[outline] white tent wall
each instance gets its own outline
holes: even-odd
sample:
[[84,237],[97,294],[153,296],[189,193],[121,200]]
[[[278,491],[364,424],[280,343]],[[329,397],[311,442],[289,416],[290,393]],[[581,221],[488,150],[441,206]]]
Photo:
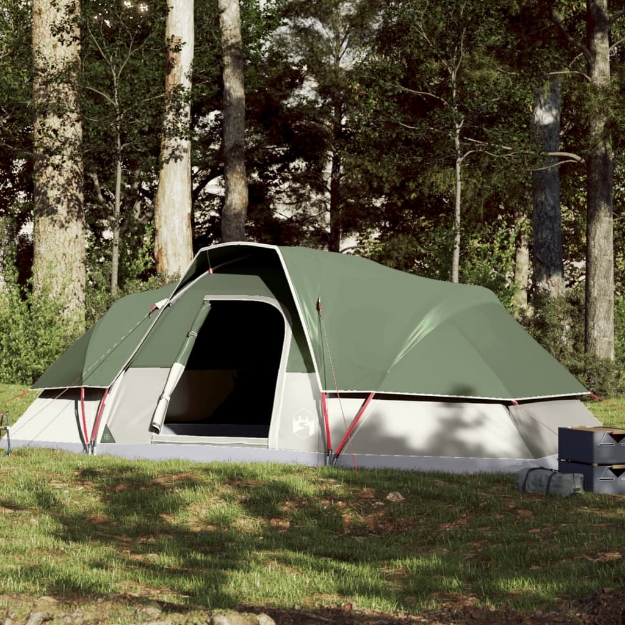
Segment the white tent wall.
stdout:
[[287,372],[283,380],[283,390],[279,410],[272,424],[269,444],[270,448],[298,451],[316,452],[321,454],[325,453],[325,437],[323,416],[321,406],[321,395],[316,374]]
[[[578,399],[544,400],[506,407],[502,404],[444,400],[427,401],[422,398],[378,396],[369,403],[337,461],[338,466],[380,467],[461,472],[488,471],[513,471],[526,466],[557,466],[557,427],[565,425],[595,425],[599,423]],[[195,459],[200,461],[223,460],[294,462],[311,465],[325,465],[325,429],[320,390],[316,374],[285,372],[292,337],[287,324],[268,438],[219,436],[174,436],[169,430],[160,435],[150,431],[151,418],[170,369],[148,368],[129,369],[119,377],[109,393],[99,431],[100,441],[106,424],[116,444],[102,443],[98,445],[96,452],[130,457]],[[80,389],[44,391],[12,428],[14,445],[52,446],[80,452],[84,450],[81,432]],[[332,446],[336,450],[367,397],[342,396],[341,400],[331,395],[327,400]],[[92,431],[104,389],[85,389],[85,415],[88,432]]]
[[534,457],[557,454],[558,427],[568,427],[572,425],[591,426],[601,425],[581,401],[574,399],[559,399],[522,403],[517,406],[509,406],[510,416]]
[[[371,402],[352,435],[349,443],[342,453],[355,453],[403,456],[432,456],[510,458],[529,458],[533,457],[511,420],[506,407],[501,404],[442,401],[424,401],[416,399],[375,399]],[[338,445],[346,430],[337,400],[333,399],[328,402],[332,426],[333,444]],[[348,427],[363,403],[362,399],[341,398]]]
[[[44,391],[29,407],[26,411],[10,429],[13,446],[25,446],[35,442],[42,443],[63,444],[67,443],[74,446],[83,447],[82,424],[82,413],[80,403],[80,389],[56,389]],[[95,388],[86,388],[84,396],[84,415],[89,437],[93,430],[99,406],[104,393],[104,389]]]
[[[338,466],[351,466],[355,459],[359,466],[460,471],[513,471],[523,466],[549,466],[557,468],[557,426],[562,425],[595,425],[600,424],[580,401],[575,399],[534,402],[508,408],[502,404],[492,403],[441,401],[426,401],[419,399],[372,399],[337,462]],[[340,404],[337,398],[328,399],[328,409],[333,447],[336,449],[363,403],[363,398],[342,397]]]
[[119,444],[149,444],[152,437],[150,426],[157,403],[169,374],[170,368],[131,368],[126,371],[119,383],[119,389],[112,403],[106,424],[115,442]]

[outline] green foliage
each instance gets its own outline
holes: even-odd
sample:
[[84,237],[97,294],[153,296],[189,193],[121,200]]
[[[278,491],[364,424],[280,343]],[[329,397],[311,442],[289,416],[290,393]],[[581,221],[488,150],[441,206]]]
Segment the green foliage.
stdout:
[[450,252],[452,241],[448,230],[441,227],[429,229],[425,227],[419,231],[402,232],[392,233],[385,232],[378,236],[364,237],[361,242],[361,254],[370,259],[395,269],[434,279],[448,280],[450,273]]
[[553,298],[543,293],[536,293],[533,298],[531,313],[527,313],[521,320],[530,334],[548,351],[561,362],[570,361],[577,358],[583,353],[584,339],[584,331],[583,286],[567,292],[566,296],[562,298]]
[[[625,391],[625,381],[622,370],[624,356],[622,339],[625,335],[625,312],[621,312],[617,320],[617,333],[621,340],[616,360],[602,359],[584,352],[584,294],[583,285],[571,290],[562,298],[552,298],[545,294],[535,294],[533,304],[533,314],[527,314],[520,320],[533,337],[577,378],[589,390],[601,397],[612,397]],[[623,305],[621,301],[619,310],[623,311]]]
[[[432,279],[449,280],[451,272],[451,254],[453,233],[446,226],[445,217],[439,218],[438,224],[433,227],[430,219],[415,217],[402,227],[391,227],[374,237],[367,233],[362,237],[360,249],[363,256],[390,267]],[[514,291],[511,281],[514,259],[514,232],[502,218],[490,224],[469,222],[469,226],[463,233],[460,276],[463,283],[481,286],[492,290],[506,307],[510,307]]]
[[[167,51],[164,28],[167,5],[164,0],[150,0],[146,2],[120,2],[116,0],[104,0],[97,3],[86,3],[82,9],[82,67],[81,86],[83,118],[84,165],[86,175],[85,196],[90,239],[88,272],[108,267],[110,280],[112,266],[110,262],[112,242],[107,235],[118,227],[121,239],[119,277],[121,283],[145,232],[151,232],[152,200],[158,178],[159,156],[164,110],[164,71]],[[115,196],[118,191],[120,204],[119,217],[114,219]],[[138,274],[130,270],[132,277]]]
[[623,378],[623,372],[618,363],[609,359],[600,358],[594,354],[586,353],[581,356],[581,361],[578,359],[573,359],[569,365],[569,369],[572,374],[576,376],[585,387],[600,397],[605,398],[610,398],[625,392],[625,381]]
[[11,219],[16,234],[30,215],[30,204],[25,200],[30,192],[32,169],[32,63],[30,34],[31,18],[31,3],[20,0],[2,0],[0,11],[0,218],[7,217]]
[[79,320],[62,316],[62,306],[44,293],[38,296],[33,295],[29,289],[21,287],[18,283],[16,270],[6,271],[5,283],[0,290],[0,383],[32,384],[63,351],[77,338],[84,328]]
[[115,301],[128,294],[159,288],[167,283],[167,279],[163,276],[153,272],[152,246],[153,242],[153,228],[149,225],[146,233],[141,236],[137,234],[133,237],[127,235],[126,240],[134,245],[132,252],[124,249],[120,259],[120,284],[116,294],[112,295],[109,288],[110,278],[110,258],[99,259],[93,259],[88,276],[86,296],[86,323],[88,328],[99,320],[108,310]]
[[110,292],[111,256],[107,245],[104,250],[95,240],[88,250],[88,265],[86,299],[86,324],[88,328],[104,314],[117,299],[131,293],[158,288],[164,284],[164,277],[154,274],[154,262],[152,253],[154,232],[152,224],[133,224],[132,216],[128,216],[125,222],[124,235],[125,246],[120,250],[119,283],[118,293],[114,297]]
[[514,291],[511,279],[514,270],[515,234],[513,228],[508,227],[502,218],[490,224],[479,223],[475,225],[470,233],[471,238],[464,241],[461,252],[461,261],[460,276],[463,283],[481,286],[489,289],[495,293],[503,305],[510,309]]
[[621,294],[615,298],[615,360],[625,372],[625,295]]

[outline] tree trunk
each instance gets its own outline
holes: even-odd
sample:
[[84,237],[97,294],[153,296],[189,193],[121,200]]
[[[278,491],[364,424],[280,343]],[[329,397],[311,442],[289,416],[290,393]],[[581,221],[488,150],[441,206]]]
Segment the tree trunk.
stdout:
[[459,283],[459,270],[460,254],[461,234],[460,230],[461,224],[462,181],[462,165],[463,157],[461,149],[460,136],[462,124],[456,124],[454,139],[456,156],[455,161],[455,196],[454,219],[454,238],[452,262],[452,283]]
[[225,201],[223,209],[221,227],[222,241],[244,241],[248,199],[248,191],[245,162],[244,140],[245,130],[245,98],[243,68],[243,51],[241,31],[239,0],[219,0],[220,22],[224,65],[223,70],[224,91],[223,96],[224,109],[223,114],[223,141],[225,192]]
[[119,271],[120,222],[121,202],[122,156],[122,148],[121,125],[122,120],[119,102],[118,86],[117,81],[117,75],[113,70],[113,98],[115,110],[116,146],[116,163],[115,192],[113,209],[112,230],[113,235],[112,240],[111,271],[111,276],[110,291],[113,296],[117,295]]
[[336,149],[332,153],[331,160],[330,183],[330,203],[329,207],[330,219],[330,228],[328,240],[328,250],[332,252],[340,252],[341,244],[341,199],[340,195],[341,189],[341,184],[340,180],[341,174],[341,159]]
[[586,325],[585,344],[586,352],[605,358],[614,359],[614,265],[613,242],[613,156],[610,133],[607,127],[608,118],[606,98],[610,83],[609,29],[607,0],[587,0],[587,36],[590,55],[588,64],[589,74],[594,91],[595,99],[589,122],[589,151],[587,159],[587,250],[586,273]]
[[[532,221],[533,243],[533,280],[537,290],[548,293],[550,296],[557,297],[564,295],[565,288],[563,259],[560,196],[560,176],[557,157],[548,157],[539,169],[533,172],[533,208]],[[533,117],[534,132],[541,150],[546,153],[559,151],[560,138],[561,82],[560,77],[551,77],[535,95]]]
[[169,0],[169,10],[166,23],[166,39],[168,47],[168,69],[165,81],[166,109],[161,148],[161,166],[155,206],[155,252],[157,271],[172,277],[180,276],[191,261],[193,254],[191,215],[192,208],[191,189],[191,142],[188,135],[190,128],[190,106],[188,95],[191,88],[191,75],[194,51],[194,0]]
[[529,255],[529,239],[526,225],[527,219],[524,213],[520,210],[515,213],[515,228],[516,232],[515,247],[515,258],[514,279],[515,291],[513,299],[513,304],[515,311],[515,317],[519,317],[521,313],[527,310],[528,304],[529,266],[530,266]]
[[121,199],[122,158],[121,149],[121,142],[120,129],[118,126],[117,131],[117,147],[116,170],[115,193],[112,226],[113,235],[112,242],[111,282],[110,291],[113,296],[117,295],[119,270],[120,219]]
[[62,304],[65,316],[84,322],[85,294],[85,236],[83,194],[82,132],[77,89],[77,84],[80,59],[79,3],[69,0],[33,0],[32,44],[34,73],[33,84],[33,100],[35,111],[34,134],[34,243],[33,280],[35,292],[47,294]]
[[[329,187],[330,193],[329,211],[330,215],[330,228],[328,240],[328,250],[332,252],[341,252],[342,227],[341,218],[341,207],[342,203],[341,192],[342,161],[340,151],[340,146],[342,141],[343,127],[343,107],[341,102],[334,102],[333,109],[333,126],[332,149],[330,163],[330,183]],[[338,56],[335,59],[335,68],[340,68],[340,64]]]

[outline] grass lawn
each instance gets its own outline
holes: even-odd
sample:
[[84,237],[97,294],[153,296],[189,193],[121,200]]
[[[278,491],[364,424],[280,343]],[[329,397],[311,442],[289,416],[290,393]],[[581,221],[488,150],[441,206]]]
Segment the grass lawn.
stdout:
[[[116,593],[174,604],[222,608],[245,605],[310,608],[350,601],[366,609],[412,612],[456,602],[473,602],[488,606],[536,609],[589,595],[598,589],[622,587],[625,526],[622,497],[587,494],[567,499],[518,493],[510,475],[457,475],[384,471],[354,471],[296,466],[137,461],[66,454],[50,450],[22,449],[0,459],[0,595],[52,596],[66,601],[81,595],[104,598]],[[625,425],[622,414],[612,405],[595,403],[591,406],[599,418],[612,425]],[[22,388],[0,386],[0,401],[18,394]],[[404,497],[398,501],[388,495],[396,491]]]
[[39,394],[38,392],[29,392],[28,387],[20,385],[14,385],[0,384],[0,414],[8,412],[10,423],[14,423],[21,414],[23,413]]
[[[132,461],[106,457],[90,457],[29,448],[0,459],[0,540],[3,556],[0,560],[0,594],[71,596],[129,593],[173,603],[225,607],[242,604],[286,606],[353,601],[360,606],[387,611],[420,609],[441,601],[472,597],[481,603],[534,609],[561,599],[587,595],[598,588],[622,585],[622,548],[625,538],[621,497],[591,495],[565,499],[517,493],[509,475],[453,475],[380,471],[351,471],[328,468],[315,469],[276,465]],[[388,500],[390,492],[401,492],[402,501]]]
[[625,428],[625,396],[602,401],[595,400],[591,398],[583,400],[587,407],[604,425],[612,427]]

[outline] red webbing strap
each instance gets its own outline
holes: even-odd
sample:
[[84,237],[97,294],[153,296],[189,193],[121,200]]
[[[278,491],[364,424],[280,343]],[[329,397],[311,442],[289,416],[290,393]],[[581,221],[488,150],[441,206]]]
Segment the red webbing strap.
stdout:
[[80,391],[80,402],[82,421],[83,428],[83,432],[85,444],[88,447],[90,443],[86,421],[85,404],[84,399],[85,395],[85,391],[84,386],[81,386]]
[[31,390],[32,389],[28,388],[26,390],[19,394],[9,399],[5,400],[0,403],[0,407],[5,406],[5,405],[22,398],[28,394]]
[[102,416],[105,404],[106,399],[110,388],[106,388],[100,403],[93,428],[91,438],[91,445],[94,446],[96,442],[100,423]]
[[590,393],[590,397],[597,401],[603,402],[622,411],[625,411],[625,407],[621,405],[609,401],[601,397],[600,397],[593,393]]
[[321,396],[322,408],[325,427],[327,451],[328,455],[331,455],[332,451],[332,446],[329,419],[327,404],[326,393],[322,391]]
[[348,442],[350,437],[364,413],[369,404],[374,397],[375,393],[373,391],[367,398],[363,404],[338,447],[333,458],[337,459],[344,447]]

